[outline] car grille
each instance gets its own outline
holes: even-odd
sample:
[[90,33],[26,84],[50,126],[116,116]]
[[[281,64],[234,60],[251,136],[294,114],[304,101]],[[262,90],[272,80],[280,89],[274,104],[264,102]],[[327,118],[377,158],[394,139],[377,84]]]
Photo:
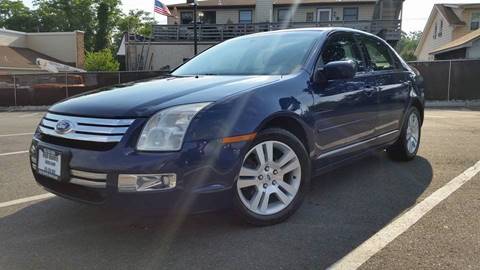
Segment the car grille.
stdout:
[[[43,134],[70,140],[100,143],[116,143],[120,141],[130,126],[135,120],[133,119],[114,119],[92,118],[68,116],[51,113],[47,113],[42,120],[39,126],[39,130]],[[65,132],[59,132],[57,125],[59,121],[67,121],[69,124],[69,129]]]

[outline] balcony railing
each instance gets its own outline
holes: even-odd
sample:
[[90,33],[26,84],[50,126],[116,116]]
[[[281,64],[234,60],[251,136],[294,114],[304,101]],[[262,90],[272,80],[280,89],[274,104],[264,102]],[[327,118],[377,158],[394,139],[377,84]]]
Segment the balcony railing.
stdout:
[[[198,24],[197,29],[198,41],[222,41],[231,38],[248,34],[284,29],[316,27],[343,27],[352,28],[372,33],[378,35],[388,41],[399,41],[401,34],[401,20],[363,20],[359,21],[343,21],[321,22],[292,22],[287,24],[277,23],[262,23],[240,24]],[[186,41],[193,40],[194,32],[194,27],[190,24],[183,25],[154,25],[153,41]]]

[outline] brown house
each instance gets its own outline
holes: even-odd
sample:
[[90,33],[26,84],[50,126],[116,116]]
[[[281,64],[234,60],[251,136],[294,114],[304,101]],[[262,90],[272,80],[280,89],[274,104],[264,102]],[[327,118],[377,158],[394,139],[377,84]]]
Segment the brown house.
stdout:
[[[400,40],[401,32],[401,15],[404,0],[257,0],[206,0],[198,1],[197,24],[198,51],[200,52],[227,39],[253,33],[292,28],[321,27],[349,27],[373,33],[383,38],[394,45]],[[155,25],[152,37],[146,41],[128,40],[125,46],[127,70],[148,69],[174,68],[182,63],[184,59],[192,57],[194,52],[193,45],[194,30],[193,23],[193,7],[186,4],[177,4],[167,6],[176,17],[169,17],[166,25]]]

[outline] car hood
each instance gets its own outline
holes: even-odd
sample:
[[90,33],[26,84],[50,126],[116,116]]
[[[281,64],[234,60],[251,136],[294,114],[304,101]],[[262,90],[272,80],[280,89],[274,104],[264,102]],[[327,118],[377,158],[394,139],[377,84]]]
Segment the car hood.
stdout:
[[148,117],[164,108],[184,104],[206,102],[213,102],[236,93],[252,89],[280,80],[281,76],[193,76],[189,77],[172,77],[161,79],[156,79],[120,85],[113,87],[105,88],[83,94],[63,101],[52,106],[49,111],[55,113],[71,115],[112,118],[144,117]]

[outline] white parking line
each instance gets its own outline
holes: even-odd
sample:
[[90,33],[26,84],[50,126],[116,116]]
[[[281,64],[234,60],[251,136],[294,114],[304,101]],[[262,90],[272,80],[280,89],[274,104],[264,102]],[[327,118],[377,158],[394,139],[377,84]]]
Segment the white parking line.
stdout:
[[44,194],[39,195],[23,198],[14,200],[0,203],[0,208],[3,208],[19,204],[26,203],[39,200],[55,197],[55,195],[50,193],[46,193]]
[[7,153],[0,153],[0,156],[6,156],[20,154],[28,153],[30,151],[26,150],[24,151],[11,152]]
[[381,230],[337,262],[328,268],[329,270],[346,269],[356,269],[381,250],[396,238],[407,230],[438,204],[450,196],[454,192],[474,177],[478,173],[480,172],[480,160],[475,165],[471,167],[442,187],[437,190],[421,202],[416,205],[404,214]]
[[21,136],[28,135],[32,135],[35,133],[15,133],[13,134],[0,134],[0,138],[2,137],[6,137]]

